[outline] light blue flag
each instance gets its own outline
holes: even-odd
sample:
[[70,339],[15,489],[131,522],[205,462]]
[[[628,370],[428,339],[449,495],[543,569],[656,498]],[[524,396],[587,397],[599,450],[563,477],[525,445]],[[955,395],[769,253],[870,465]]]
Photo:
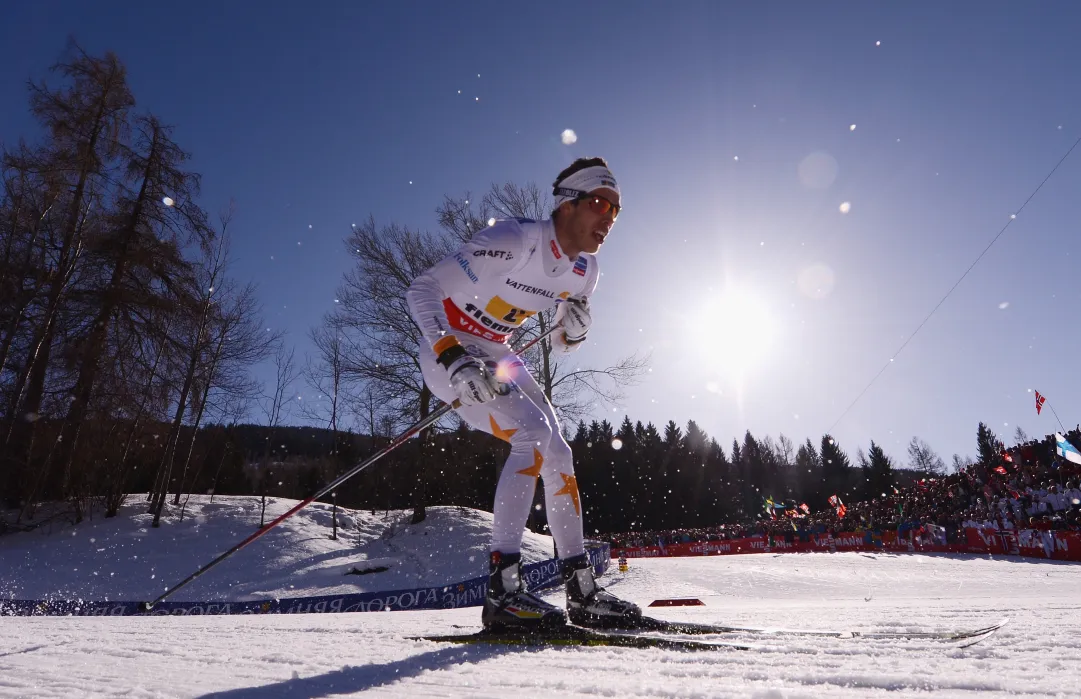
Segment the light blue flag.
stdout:
[[1056,453],[1072,463],[1081,464],[1081,453],[1072,444],[1068,442],[1062,434],[1056,432]]

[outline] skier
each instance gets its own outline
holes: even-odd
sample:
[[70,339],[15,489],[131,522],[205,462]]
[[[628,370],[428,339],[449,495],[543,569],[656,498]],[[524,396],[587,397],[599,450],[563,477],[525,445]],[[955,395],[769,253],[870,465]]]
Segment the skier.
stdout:
[[[584,545],[581,504],[574,471],[572,450],[562,435],[557,418],[543,391],[508,344],[510,334],[531,316],[558,304],[551,344],[555,352],[570,353],[581,347],[591,325],[589,299],[599,280],[595,255],[609,234],[621,208],[620,188],[603,158],[578,159],[559,174],[553,186],[554,209],[549,220],[504,219],[477,233],[469,242],[414,280],[406,295],[410,313],[422,332],[420,363],[426,385],[443,402],[462,401],[458,413],[467,424],[511,443],[511,451],[498,482],[495,497],[488,588],[481,619],[486,629],[560,627],[569,619],[576,624],[600,627],[630,626],[642,616],[638,606],[613,596],[597,585]],[[520,547],[538,476],[544,481],[549,525],[555,539],[566,589],[567,613],[526,591],[521,575]]]

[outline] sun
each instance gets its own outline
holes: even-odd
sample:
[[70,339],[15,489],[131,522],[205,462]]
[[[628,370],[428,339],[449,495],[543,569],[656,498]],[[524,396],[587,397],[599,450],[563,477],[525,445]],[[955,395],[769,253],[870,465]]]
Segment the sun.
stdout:
[[777,325],[773,313],[764,301],[747,290],[735,288],[729,288],[705,302],[702,307],[687,320],[689,326],[687,336],[698,351],[699,355],[707,359],[711,370],[739,381],[765,361],[777,333]]

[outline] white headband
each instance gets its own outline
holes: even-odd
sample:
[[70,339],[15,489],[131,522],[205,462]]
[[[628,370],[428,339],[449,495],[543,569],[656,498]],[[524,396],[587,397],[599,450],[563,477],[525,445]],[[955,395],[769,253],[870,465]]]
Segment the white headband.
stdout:
[[566,201],[573,201],[583,194],[602,188],[608,188],[621,195],[620,189],[613,175],[608,168],[601,166],[593,166],[578,171],[558,182],[554,189],[554,204],[556,208]]

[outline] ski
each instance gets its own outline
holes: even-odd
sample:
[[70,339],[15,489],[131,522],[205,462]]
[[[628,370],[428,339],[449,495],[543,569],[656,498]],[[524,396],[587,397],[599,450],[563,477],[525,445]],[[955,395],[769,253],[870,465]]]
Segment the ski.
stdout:
[[607,630],[603,631],[570,625],[549,629],[527,630],[484,630],[474,633],[412,637],[412,640],[462,644],[510,645],[544,647],[575,646],[605,646],[689,651],[716,651],[751,650],[756,647],[750,644],[719,641],[700,641]]
[[470,633],[413,637],[412,640],[464,644],[510,645],[544,647],[575,646],[605,646],[695,651],[712,650],[753,650],[762,648],[752,643],[710,640],[702,641],[674,637],[673,635],[747,634],[763,636],[777,636],[786,635],[844,639],[888,640],[934,640],[955,643],[958,648],[965,648],[977,644],[993,635],[1010,620],[1006,618],[995,624],[977,629],[937,632],[905,632],[835,631],[731,626],[672,621],[643,616],[633,627],[598,629],[569,625],[552,629],[483,631]]
[[733,626],[664,620],[650,617],[644,617],[626,630],[643,631],[690,635],[729,634],[811,636],[829,638],[857,638],[877,640],[908,639],[938,640],[957,642],[973,639],[982,640],[996,632],[1009,622],[1008,618],[986,627],[975,629],[938,632],[874,631],[844,630],[840,631]]

